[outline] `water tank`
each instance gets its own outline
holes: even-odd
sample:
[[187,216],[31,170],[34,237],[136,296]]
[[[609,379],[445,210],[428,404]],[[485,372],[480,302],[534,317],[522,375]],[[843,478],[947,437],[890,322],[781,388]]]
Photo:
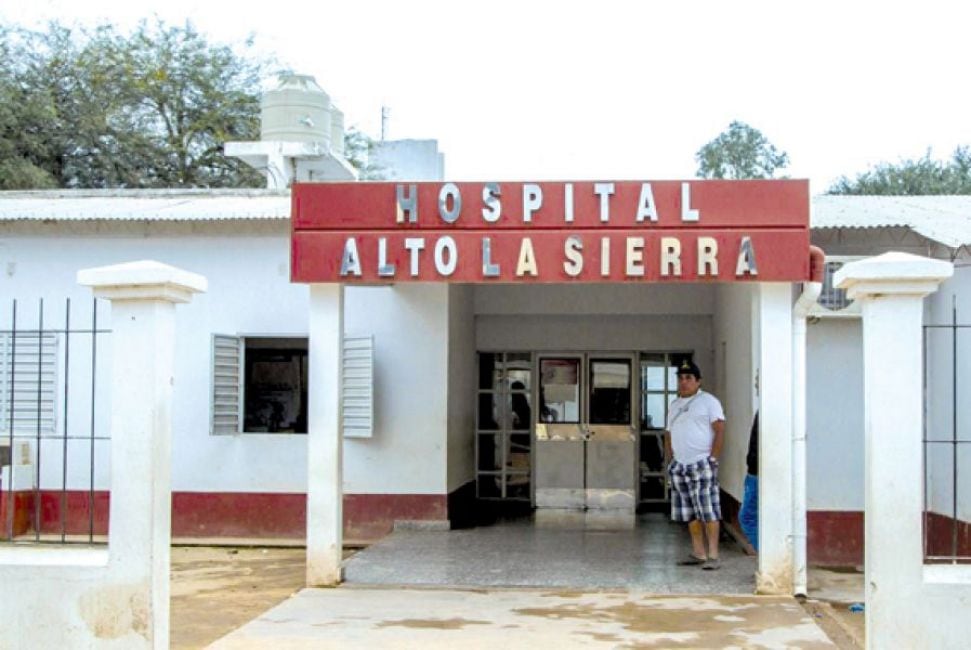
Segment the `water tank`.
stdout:
[[331,150],[337,155],[344,156],[344,113],[332,104],[330,113],[331,125]]
[[330,98],[317,84],[313,76],[307,75],[292,74],[281,77],[278,87],[264,93],[261,103],[261,140],[268,141],[320,142],[330,145],[332,132],[330,106]]

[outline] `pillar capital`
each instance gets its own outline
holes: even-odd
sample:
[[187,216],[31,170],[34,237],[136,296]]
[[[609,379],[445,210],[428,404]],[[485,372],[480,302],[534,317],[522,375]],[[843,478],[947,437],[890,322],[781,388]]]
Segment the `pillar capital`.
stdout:
[[113,300],[154,300],[175,303],[185,303],[191,300],[192,294],[207,291],[207,281],[203,276],[155,261],[138,261],[129,263],[80,270],[77,275],[77,282],[82,285],[92,287],[95,297]]
[[940,283],[953,275],[953,265],[949,262],[898,252],[889,252],[884,254],[847,264],[836,273],[833,279],[834,285],[847,291],[847,296],[852,299],[890,295],[907,295],[920,298],[935,291]]

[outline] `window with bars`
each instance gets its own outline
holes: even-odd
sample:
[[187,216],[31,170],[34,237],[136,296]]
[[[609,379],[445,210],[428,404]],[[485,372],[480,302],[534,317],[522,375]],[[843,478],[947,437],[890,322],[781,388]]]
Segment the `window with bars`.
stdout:
[[863,258],[854,256],[830,256],[826,258],[824,269],[824,277],[821,292],[817,302],[823,309],[819,315],[829,312],[838,312],[848,310],[853,311],[854,301],[847,298],[845,290],[835,287],[833,281],[834,274],[845,265]]
[[14,434],[54,434],[56,424],[57,334],[25,330],[16,332],[0,332],[0,433],[9,434],[12,426]]

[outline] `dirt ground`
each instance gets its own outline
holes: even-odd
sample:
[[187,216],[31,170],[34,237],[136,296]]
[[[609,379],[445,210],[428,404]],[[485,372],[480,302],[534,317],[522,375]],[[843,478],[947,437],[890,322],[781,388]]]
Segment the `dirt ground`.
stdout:
[[172,547],[171,610],[171,647],[178,649],[203,648],[282,601],[303,587],[305,550],[301,548],[261,548],[187,547]]
[[[203,648],[266,611],[300,590],[304,585],[304,566],[305,550],[301,548],[172,547],[171,617],[171,647],[178,649]],[[863,615],[848,611],[848,603],[837,600],[840,590],[832,590],[834,598],[827,600],[809,599],[803,606],[838,647],[845,650],[857,650],[863,647]],[[825,575],[826,582],[821,587],[821,596],[826,597],[826,585],[833,584],[841,588],[842,575]]]

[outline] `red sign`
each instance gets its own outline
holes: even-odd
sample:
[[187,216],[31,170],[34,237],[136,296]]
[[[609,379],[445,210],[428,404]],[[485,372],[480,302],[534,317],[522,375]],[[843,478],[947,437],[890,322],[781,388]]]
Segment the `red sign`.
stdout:
[[292,196],[292,280],[299,282],[388,282],[419,281],[454,282],[805,281],[809,275],[809,202],[807,181],[665,181],[505,183],[331,183],[295,184]]

